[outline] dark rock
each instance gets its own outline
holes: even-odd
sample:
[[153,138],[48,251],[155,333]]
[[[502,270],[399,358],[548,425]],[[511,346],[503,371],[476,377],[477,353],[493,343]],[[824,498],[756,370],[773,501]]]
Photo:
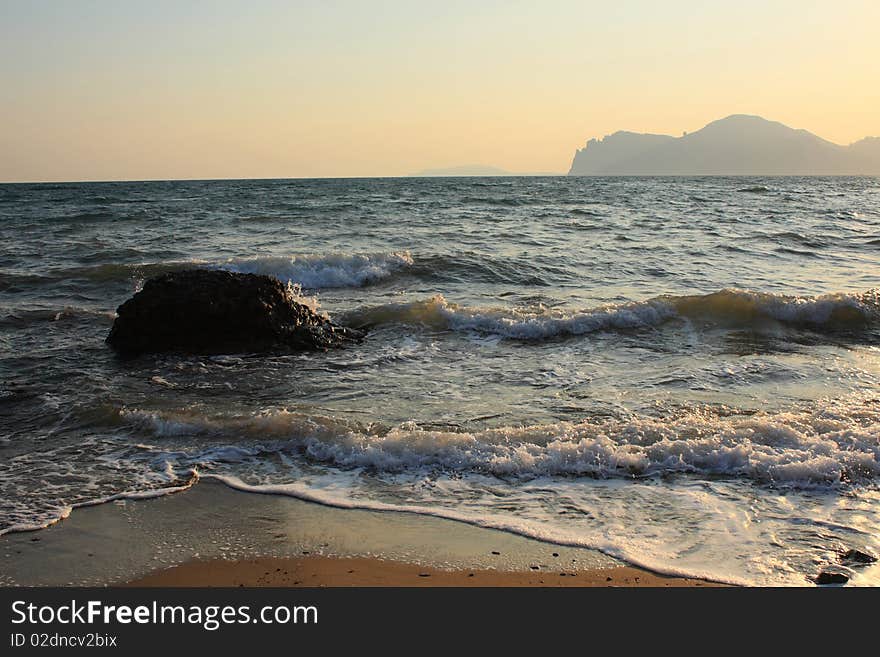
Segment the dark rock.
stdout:
[[877,562],[878,557],[872,553],[866,550],[862,550],[851,548],[841,555],[841,562],[848,564],[867,564]]
[[148,280],[142,289],[117,309],[117,317],[106,340],[120,354],[133,356],[143,353],[175,352],[197,354],[252,353],[324,349],[341,346],[358,340],[364,335],[359,331],[335,325],[305,305],[297,302],[287,288],[277,279],[266,275],[242,274],[216,270],[193,269],[165,274]]
[[814,580],[817,585],[840,584],[845,584],[849,581],[849,577],[846,573],[836,570],[823,570],[816,576]]

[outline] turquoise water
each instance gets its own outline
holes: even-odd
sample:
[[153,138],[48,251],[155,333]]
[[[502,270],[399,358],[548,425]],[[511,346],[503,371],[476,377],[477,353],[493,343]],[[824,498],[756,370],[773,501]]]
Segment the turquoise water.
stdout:
[[[850,547],[878,549],[880,458],[880,305],[880,181],[874,178],[544,178],[298,180],[0,185],[0,490],[0,528],[7,530],[49,524],[76,506],[120,495],[168,493],[200,476],[218,477],[230,485],[349,506],[411,509],[570,544],[591,546],[651,568],[739,582],[801,584]],[[152,356],[122,363],[103,344],[116,308],[151,275],[192,265],[271,274],[291,283],[302,298],[340,322],[369,329],[361,346],[329,353],[203,358]],[[852,568],[853,583],[880,582],[876,567]]]

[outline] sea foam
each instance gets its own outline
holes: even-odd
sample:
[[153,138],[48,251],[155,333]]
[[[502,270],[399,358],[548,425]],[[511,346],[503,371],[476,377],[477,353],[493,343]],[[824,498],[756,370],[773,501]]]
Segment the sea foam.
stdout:
[[622,420],[605,418],[519,427],[515,426],[469,431],[424,430],[409,422],[381,432],[338,418],[305,415],[280,409],[244,416],[201,416],[192,412],[170,413],[132,409],[121,411],[123,418],[159,436],[209,435],[223,443],[199,452],[177,454],[191,467],[287,454],[345,469],[366,468],[379,472],[396,473],[430,470],[512,477],[560,476],[565,477],[626,478],[692,474],[744,478],[763,484],[796,487],[836,486],[875,480],[880,474],[880,409],[872,402],[844,406],[830,401],[826,407],[784,412],[728,415],[705,409],[695,409],[668,417],[633,416]]
[[387,279],[395,273],[412,265],[414,261],[408,251],[387,253],[357,254],[306,255],[273,257],[235,258],[214,266],[234,272],[265,274],[300,285],[304,289],[319,289],[349,287],[360,287]]

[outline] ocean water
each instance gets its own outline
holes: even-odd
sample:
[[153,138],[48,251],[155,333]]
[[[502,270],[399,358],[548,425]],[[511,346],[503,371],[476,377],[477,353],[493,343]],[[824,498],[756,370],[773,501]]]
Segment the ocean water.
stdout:
[[[294,180],[0,185],[0,533],[50,524],[80,506],[122,497],[170,494],[211,476],[237,488],[290,495],[341,506],[415,511],[503,529],[564,544],[588,546],[656,570],[751,584],[802,584],[850,548],[880,550],[880,180],[872,178],[543,178]],[[103,344],[117,308],[153,274],[193,266],[272,274],[333,320],[370,330],[362,344],[343,350],[290,355],[150,356],[122,362]],[[879,567],[851,568],[854,584],[880,584]]]

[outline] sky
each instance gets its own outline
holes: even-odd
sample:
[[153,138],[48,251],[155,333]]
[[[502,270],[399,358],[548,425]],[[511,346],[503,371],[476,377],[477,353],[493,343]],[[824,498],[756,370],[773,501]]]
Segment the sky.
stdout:
[[622,129],[678,135],[733,113],[757,114],[842,144],[880,133],[880,3],[876,0],[601,1],[579,0],[443,0],[198,1],[0,0],[0,181],[113,180],[381,176],[407,175],[425,169],[481,164],[516,172],[567,172],[576,149],[587,141]]

